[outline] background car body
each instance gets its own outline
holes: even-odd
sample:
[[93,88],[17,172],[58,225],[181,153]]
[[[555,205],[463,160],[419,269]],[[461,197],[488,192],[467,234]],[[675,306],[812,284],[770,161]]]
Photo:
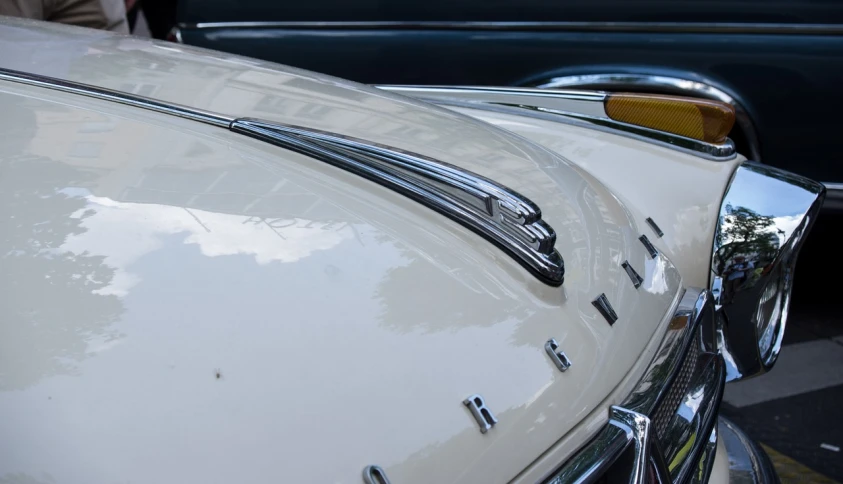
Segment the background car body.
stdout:
[[[708,287],[710,256],[722,195],[742,157],[716,162],[641,141],[565,125],[540,123],[516,116],[489,115],[488,120],[546,144],[536,145],[513,133],[457,113],[363,85],[231,55],[41,23],[4,20],[0,23],[0,120],[7,135],[0,145],[6,233],[2,241],[4,317],[0,323],[0,412],[17,417],[0,420],[0,474],[22,479],[45,475],[62,482],[136,481],[141,482],[356,482],[364,465],[386,467],[393,482],[531,481],[549,473],[605,425],[609,407],[624,400],[653,359],[685,287]],[[566,279],[561,288],[542,283],[501,250],[460,225],[384,187],[317,160],[229,131],[225,116],[258,118],[372,141],[427,156],[505,184],[535,201],[558,236],[556,247],[565,257]],[[483,435],[461,401],[480,392],[500,422]],[[200,122],[162,109],[140,109],[118,94],[137,93],[165,105],[177,103],[205,116]],[[558,340],[576,367],[560,374],[543,350],[548,336]],[[665,236],[649,235],[664,257],[652,258],[638,240],[656,216]],[[614,325],[607,324],[591,303],[602,292],[620,315]],[[644,282],[637,290],[619,264],[625,259],[638,268]],[[112,98],[85,96],[72,83],[113,90]],[[729,479],[723,451],[714,464],[713,483]],[[642,168],[663,171],[678,188],[668,191]]]
[[[640,90],[719,98],[730,98],[744,115],[731,135],[748,157],[825,182],[843,184],[837,145],[841,125],[838,114],[843,109],[838,80],[843,74],[843,8],[835,2],[739,0],[724,3],[705,0],[674,2],[642,0],[623,2],[608,0],[578,1],[571,0],[487,1],[354,2],[319,0],[292,4],[269,1],[182,0],[179,4],[180,39],[185,43],[247,55],[374,84],[565,86],[618,90]],[[593,76],[612,74],[612,79]]]

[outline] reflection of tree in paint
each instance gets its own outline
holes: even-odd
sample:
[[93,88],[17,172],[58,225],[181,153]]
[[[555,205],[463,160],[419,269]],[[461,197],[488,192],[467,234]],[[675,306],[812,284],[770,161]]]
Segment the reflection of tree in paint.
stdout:
[[[21,155],[34,132],[34,121],[31,111],[11,103],[17,114],[3,118],[14,120],[17,126],[11,127],[16,143],[4,145],[0,150],[0,279],[0,306],[2,310],[0,321],[0,390],[22,389],[49,375],[74,373],[75,363],[86,357],[89,341],[105,342],[118,336],[108,328],[123,310],[119,298],[94,293],[109,284],[114,271],[103,263],[103,257],[61,252],[60,247],[69,236],[83,232],[82,221],[88,214],[84,213],[85,200],[64,194],[61,190],[72,184],[85,184],[86,174],[67,165],[43,157]],[[0,122],[0,130],[6,129],[5,123]]]

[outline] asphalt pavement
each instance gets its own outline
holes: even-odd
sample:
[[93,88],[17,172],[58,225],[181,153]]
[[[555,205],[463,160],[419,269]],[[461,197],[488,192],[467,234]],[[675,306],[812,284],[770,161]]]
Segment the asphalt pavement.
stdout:
[[843,300],[833,275],[840,274],[841,266],[837,231],[843,216],[822,215],[802,251],[795,276],[795,291],[780,358],[771,372],[745,381],[727,384],[722,411],[768,451],[784,483],[800,482],[813,483],[843,483],[843,317],[840,310]]

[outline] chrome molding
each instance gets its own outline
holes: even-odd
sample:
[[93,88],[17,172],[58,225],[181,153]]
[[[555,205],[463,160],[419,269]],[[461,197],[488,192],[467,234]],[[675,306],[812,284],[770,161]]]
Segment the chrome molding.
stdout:
[[564,265],[561,257],[554,247],[556,238],[554,230],[541,219],[541,211],[534,203],[516,192],[478,175],[432,159],[357,139],[291,126],[251,119],[236,119],[231,126],[232,130],[323,161],[381,184],[447,216],[491,241],[507,252],[545,283],[555,286],[561,285],[564,277]]
[[0,68],[0,80],[8,81],[70,93],[118,103],[204,123],[226,128],[233,122],[235,118],[154,99],[123,92],[45,76],[36,75],[8,69]]
[[463,102],[480,105],[523,106],[534,105],[549,110],[560,112],[566,112],[598,118],[608,118],[603,104],[606,98],[604,93],[596,92],[569,90],[559,90],[551,91],[533,88],[466,86],[414,86],[392,85],[376,85],[377,88],[414,97],[420,97],[437,103],[446,101]]
[[555,248],[556,235],[553,229],[541,219],[541,211],[533,202],[518,193],[491,180],[439,161],[361,140],[253,119],[239,119],[150,98],[65,80],[0,68],[0,79],[123,104],[221,127],[319,159],[388,187],[460,223],[499,246],[546,284],[560,286],[564,279],[564,262]]
[[787,320],[795,264],[801,247],[822,206],[826,187],[803,177],[765,165],[747,162],[737,168],[722,200],[712,253],[710,288],[719,294],[719,335],[721,351],[728,366],[728,380],[733,381],[763,373],[772,368],[779,354]]
[[[726,373],[722,359],[717,353],[714,327],[715,311],[708,290],[688,289],[681,299],[655,357],[633,391],[622,404],[611,408],[609,422],[594,439],[581,449],[559,469],[553,472],[544,482],[548,484],[594,483],[612,469],[614,476],[634,484],[652,483],[651,477],[658,483],[706,482],[712,466],[717,442],[717,413],[722,397]],[[631,450],[632,459],[620,460],[621,455]]]
[[665,132],[613,120],[606,115],[603,103],[607,95],[597,92],[547,90],[536,88],[520,88],[465,86],[412,86],[376,85],[381,89],[413,97],[446,107],[458,107],[505,113],[563,123],[607,132],[666,147],[716,161],[732,160],[736,155],[734,143],[728,139],[722,144],[714,144]]
[[764,34],[807,35],[843,35],[843,26],[832,24],[744,23],[665,22],[516,22],[474,21],[264,21],[240,21],[238,22],[215,22],[179,23],[180,28],[205,30],[220,29],[280,29],[315,30],[363,30],[378,29],[401,30],[480,30],[503,31],[560,31],[583,32],[699,33]]
[[560,76],[532,83],[533,87],[545,89],[582,89],[616,91],[646,92],[694,97],[715,100],[732,105],[736,112],[736,122],[745,135],[749,146],[748,157],[757,161],[761,161],[760,144],[755,126],[743,105],[732,96],[709,81],[695,80],[670,76],[639,73],[598,73]]

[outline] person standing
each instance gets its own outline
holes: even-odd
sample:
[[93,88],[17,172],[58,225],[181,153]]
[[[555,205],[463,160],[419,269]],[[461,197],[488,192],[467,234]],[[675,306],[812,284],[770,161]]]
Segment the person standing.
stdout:
[[0,0],[0,15],[19,17],[41,20],[105,30],[128,34],[129,28],[126,16],[126,6],[123,0]]

